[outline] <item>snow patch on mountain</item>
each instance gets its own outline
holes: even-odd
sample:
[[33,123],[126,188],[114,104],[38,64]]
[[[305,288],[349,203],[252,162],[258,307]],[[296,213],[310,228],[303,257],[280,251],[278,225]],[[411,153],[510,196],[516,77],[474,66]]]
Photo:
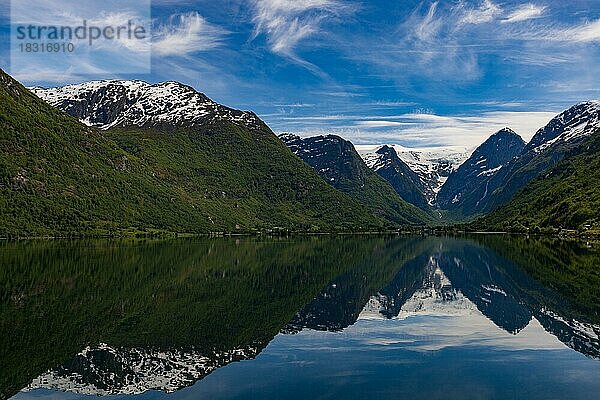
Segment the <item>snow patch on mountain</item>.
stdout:
[[[393,147],[399,158],[407,164],[409,168],[418,174],[424,187],[426,188],[425,195],[430,205],[434,205],[437,194],[452,172],[456,170],[465,160],[469,158],[475,149],[464,146],[435,147],[423,148],[411,148],[396,144],[387,146]],[[385,166],[385,162],[377,151],[384,145],[356,145],[355,147],[368,166],[375,171]]]
[[492,176],[496,174],[503,166],[501,165],[499,166],[494,168],[488,169],[479,173],[477,176],[479,177],[482,176]]
[[553,118],[546,126],[537,131],[525,150],[540,153],[555,144],[561,142],[565,143],[580,139],[590,135],[600,128],[600,100],[593,100],[586,102],[580,103],[572,107]]
[[255,114],[232,109],[218,104],[189,86],[174,81],[152,84],[137,80],[104,80],[52,88],[31,87],[30,91],[51,105],[63,110],[88,125],[103,129],[132,126],[147,127],[167,125],[172,126],[187,126],[222,121],[227,121],[250,127],[258,126],[261,122]]
[[385,167],[388,162],[389,162],[383,155],[375,153],[367,153],[365,154],[361,154],[361,156],[369,168],[375,171]]

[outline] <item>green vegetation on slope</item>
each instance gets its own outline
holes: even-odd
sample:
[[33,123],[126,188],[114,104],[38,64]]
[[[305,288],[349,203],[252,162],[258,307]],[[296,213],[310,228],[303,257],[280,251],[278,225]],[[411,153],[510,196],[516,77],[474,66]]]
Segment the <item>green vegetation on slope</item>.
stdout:
[[106,132],[86,127],[64,113],[51,107],[36,97],[0,70],[0,236],[107,234],[129,229],[200,233],[218,231],[249,231],[276,227],[295,230],[346,230],[383,226],[382,221],[352,199],[330,187],[309,167],[291,153],[267,127],[250,131],[231,123],[221,123],[194,129],[176,129],[168,131],[124,131]]
[[[393,224],[410,225],[422,225],[435,220],[424,211],[402,199],[388,182],[373,171],[370,170],[364,165],[364,175],[361,181],[348,180],[339,182],[335,187],[339,190],[347,194],[358,202],[371,210],[374,214],[383,218]],[[365,164],[360,158],[356,161]],[[355,157],[360,157],[357,153]]]
[[554,228],[580,229],[589,224],[592,229],[600,227],[600,132],[597,132],[583,144],[577,154],[568,155],[556,165],[531,182],[508,203],[489,215],[474,223],[474,227],[479,228],[515,231],[521,231],[528,228],[536,232]]

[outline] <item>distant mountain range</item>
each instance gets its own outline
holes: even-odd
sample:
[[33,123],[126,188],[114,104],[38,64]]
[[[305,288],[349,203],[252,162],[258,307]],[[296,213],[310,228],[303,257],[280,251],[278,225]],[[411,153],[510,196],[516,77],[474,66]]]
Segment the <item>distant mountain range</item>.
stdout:
[[152,84],[140,81],[96,81],[55,88],[32,87],[29,92],[4,72],[0,72],[1,128],[0,189],[6,212],[0,216],[0,236],[107,234],[124,231],[227,232],[266,230],[338,231],[383,229],[464,222],[492,214],[476,223],[478,229],[496,228],[507,229],[549,228],[600,229],[596,172],[597,135],[600,124],[600,101],[580,103],[558,115],[526,144],[511,128],[500,129],[475,150],[464,147],[410,149],[396,144],[356,146],[336,135],[303,138],[292,134],[275,135],[255,113],[226,108],[188,86],[175,82]]
[[[402,147],[394,153],[396,146],[360,146],[360,152],[368,165],[391,183],[400,196],[423,208],[423,198],[427,199],[428,205],[433,206],[447,222],[468,221],[491,213],[490,218],[485,218],[473,225],[478,229],[522,230],[531,229],[557,229],[564,228],[600,231],[600,192],[597,181],[598,137],[600,126],[600,101],[590,101],[578,104],[559,114],[537,132],[529,143],[525,143],[520,136],[509,128],[505,128],[494,134],[473,151],[455,152],[443,148],[438,151],[447,157],[430,158],[429,169],[406,162],[406,151]],[[414,151],[408,153],[416,159],[423,159],[432,152]],[[431,171],[450,171],[446,174],[433,174],[433,180]],[[395,160],[404,161],[404,166]],[[411,171],[418,175],[418,181]],[[406,171],[405,165],[412,170]]]
[[[409,148],[395,144],[380,146],[362,145],[357,146],[358,151],[370,167],[376,170],[380,170],[381,166],[386,164],[386,159],[394,157],[391,150],[396,153],[396,157],[405,163],[419,178],[419,190],[429,206],[435,206],[437,202],[437,194],[448,178],[471,154],[474,149],[466,147],[458,146],[423,148]],[[380,151],[384,146],[388,149],[382,152]],[[382,173],[387,174],[383,168]]]

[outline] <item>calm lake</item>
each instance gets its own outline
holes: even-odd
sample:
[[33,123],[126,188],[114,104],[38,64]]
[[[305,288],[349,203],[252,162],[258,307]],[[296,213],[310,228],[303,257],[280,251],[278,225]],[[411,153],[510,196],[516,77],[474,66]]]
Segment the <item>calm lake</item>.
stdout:
[[249,238],[205,238],[162,240],[33,241],[0,243],[0,399],[76,399],[109,396],[116,398],[225,399],[599,399],[600,384],[600,247],[594,244],[559,239],[484,235],[465,237],[375,236],[304,237],[287,239]]

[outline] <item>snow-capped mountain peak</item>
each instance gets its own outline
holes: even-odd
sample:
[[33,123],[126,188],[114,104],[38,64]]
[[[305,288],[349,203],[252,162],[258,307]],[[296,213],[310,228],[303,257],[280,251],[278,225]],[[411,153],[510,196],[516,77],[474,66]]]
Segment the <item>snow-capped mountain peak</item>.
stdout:
[[103,80],[46,89],[38,87],[29,88],[33,93],[50,104],[65,111],[88,125],[104,129],[115,127],[137,126],[142,127],[169,126],[190,126],[219,121],[228,121],[250,127],[259,125],[260,121],[255,114],[236,110],[220,105],[189,86],[173,81],[152,84],[137,80]]
[[361,156],[369,168],[376,171],[390,164],[392,152],[395,153],[395,150],[391,147],[387,145],[383,145],[378,149],[371,153],[365,153],[361,154]]
[[554,118],[545,126],[538,130],[523,152],[533,151],[538,154],[554,144],[560,142],[569,142],[583,138],[591,134],[600,128],[600,99],[580,103],[572,107],[561,113]]

